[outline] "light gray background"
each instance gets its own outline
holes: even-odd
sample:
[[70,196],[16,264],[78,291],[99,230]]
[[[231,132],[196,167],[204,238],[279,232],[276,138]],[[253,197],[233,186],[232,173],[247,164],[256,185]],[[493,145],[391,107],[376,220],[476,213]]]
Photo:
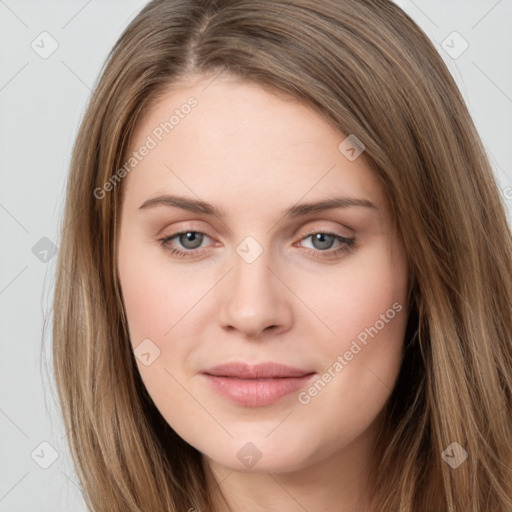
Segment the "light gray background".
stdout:
[[[55,260],[47,237],[54,245],[59,243],[58,220],[61,214],[71,148],[86,103],[107,53],[125,27],[148,0],[56,0],[48,1],[0,0],[0,221],[2,237],[0,273],[0,341],[0,512],[86,511],[67,449],[65,435],[45,370],[51,363],[51,302]],[[435,43],[460,87],[491,159],[510,218],[512,214],[512,54],[512,0],[397,0],[398,4],[411,15]],[[41,347],[44,341],[48,363],[41,362]],[[53,44],[59,46],[47,59],[43,52],[51,50]],[[44,318],[47,324],[47,332],[43,339],[42,331]],[[468,49],[458,57],[465,44],[469,44]]]

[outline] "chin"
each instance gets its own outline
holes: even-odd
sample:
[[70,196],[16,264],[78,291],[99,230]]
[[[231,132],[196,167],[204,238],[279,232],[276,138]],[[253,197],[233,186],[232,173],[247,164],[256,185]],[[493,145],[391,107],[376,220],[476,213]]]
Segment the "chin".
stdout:
[[304,442],[300,443],[300,450],[294,443],[284,444],[281,440],[274,442],[265,439],[250,441],[249,435],[245,441],[234,439],[227,446],[218,447],[221,449],[213,451],[209,450],[205,451],[201,450],[205,457],[218,464],[235,471],[261,473],[259,472],[282,473],[297,471],[304,468],[314,461],[315,451],[312,446],[311,451],[305,450]]

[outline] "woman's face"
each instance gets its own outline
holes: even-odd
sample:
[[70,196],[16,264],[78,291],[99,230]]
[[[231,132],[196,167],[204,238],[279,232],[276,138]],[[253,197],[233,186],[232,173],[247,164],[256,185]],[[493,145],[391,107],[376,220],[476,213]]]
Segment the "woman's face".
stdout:
[[[170,90],[140,122],[131,141],[122,208],[118,244],[118,269],[131,340],[142,379],[155,404],[172,429],[215,464],[243,471],[292,471],[331,458],[353,462],[355,454],[369,454],[383,410],[399,372],[406,321],[407,271],[404,249],[393,231],[385,195],[359,147],[353,144],[308,106],[270,93],[255,85],[220,77],[212,82],[203,77]],[[336,207],[322,208],[330,200]]]

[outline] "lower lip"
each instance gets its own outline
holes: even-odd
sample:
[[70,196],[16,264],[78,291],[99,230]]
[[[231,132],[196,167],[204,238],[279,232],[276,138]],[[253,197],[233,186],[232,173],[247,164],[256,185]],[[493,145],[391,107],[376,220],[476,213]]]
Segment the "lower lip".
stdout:
[[221,395],[236,403],[236,404],[248,407],[258,407],[272,404],[290,394],[298,391],[308,383],[315,374],[309,374],[302,377],[249,379],[242,379],[231,377],[226,377],[214,376],[207,374],[203,374],[207,379],[212,387]]

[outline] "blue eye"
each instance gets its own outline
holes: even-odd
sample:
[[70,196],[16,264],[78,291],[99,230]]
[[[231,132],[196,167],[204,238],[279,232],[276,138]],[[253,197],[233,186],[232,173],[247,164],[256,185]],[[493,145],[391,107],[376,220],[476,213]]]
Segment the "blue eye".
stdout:
[[[305,248],[306,252],[314,257],[319,258],[327,259],[352,250],[355,246],[355,238],[347,238],[332,232],[318,231],[314,231],[301,238],[301,242],[311,237],[314,249]],[[179,258],[198,257],[202,255],[206,249],[200,247],[205,238],[211,238],[203,232],[195,231],[182,231],[158,240],[166,251]],[[185,250],[173,247],[171,243],[175,238]],[[341,244],[334,249],[330,248],[336,240]]]
[[200,232],[192,231],[185,232],[179,233],[172,238],[177,237],[179,241],[185,248],[193,250],[198,248],[200,246],[205,234]]
[[[198,257],[197,250],[205,237],[209,237],[204,233],[196,231],[183,231],[170,236],[159,239],[164,249],[170,252],[170,253],[179,257]],[[186,251],[171,247],[170,242],[177,237],[180,244],[185,247]]]
[[[301,242],[310,238],[312,239],[313,246],[320,250],[312,250],[308,249],[308,253],[317,258],[323,258],[323,259],[335,257],[340,254],[350,251],[355,247],[355,238],[347,238],[332,232],[316,231],[311,232],[301,239]],[[336,240],[341,243],[336,249],[330,249]]]

